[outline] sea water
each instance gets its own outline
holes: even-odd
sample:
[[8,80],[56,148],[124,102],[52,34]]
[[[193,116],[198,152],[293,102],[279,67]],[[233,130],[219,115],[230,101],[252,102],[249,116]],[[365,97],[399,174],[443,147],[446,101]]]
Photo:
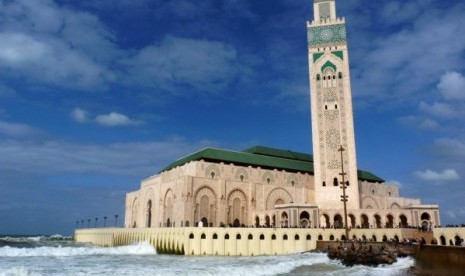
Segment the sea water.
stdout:
[[161,275],[165,276],[178,275],[323,275],[404,275],[409,267],[413,265],[413,258],[402,258],[392,265],[373,267],[358,266],[350,267],[343,266],[339,261],[331,260],[323,253],[304,253],[279,256],[239,257],[187,256],[158,255],[155,249],[149,243],[140,243],[132,245],[109,248],[103,248],[85,244],[76,244],[69,238],[57,236],[19,237],[0,237],[0,276],[26,275],[30,276],[43,275],[108,275],[115,276],[122,275],[126,276],[137,275]]

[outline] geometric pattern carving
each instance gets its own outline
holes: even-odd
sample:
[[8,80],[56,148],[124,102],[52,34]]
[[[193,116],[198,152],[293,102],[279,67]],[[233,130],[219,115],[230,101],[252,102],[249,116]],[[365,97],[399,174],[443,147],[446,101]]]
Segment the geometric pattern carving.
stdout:
[[325,119],[329,121],[332,121],[339,117],[339,110],[326,110],[325,113]]
[[327,3],[322,3],[318,5],[319,7],[320,20],[321,19],[325,19],[330,17],[330,4],[326,2]]
[[274,177],[272,173],[268,171],[264,172],[266,173],[263,173],[262,177],[262,181],[263,183],[267,183],[269,184],[274,182]]
[[210,164],[205,170],[205,177],[208,178],[215,178],[215,179],[220,177],[220,171],[218,166],[214,164]]
[[339,130],[333,129],[331,129],[326,132],[326,143],[329,148],[333,149],[337,149],[341,144],[340,138],[340,134]]
[[249,181],[247,180],[249,179],[247,170],[243,168],[240,168],[236,170],[235,175],[235,179],[238,181],[245,182]]
[[267,210],[271,210],[274,209],[274,206],[277,201],[281,199],[284,204],[292,202],[293,201],[291,195],[285,190],[281,188],[276,188],[270,192],[267,198],[266,204],[266,208]]
[[337,95],[335,91],[331,90],[326,92],[325,91],[324,97],[324,101],[331,102],[337,101]]
[[[369,196],[367,196],[363,198],[362,203],[362,209],[379,209],[377,202],[371,197]],[[370,207],[372,208],[369,208]]]
[[307,31],[308,38],[308,42],[309,46],[324,46],[330,44],[339,44],[346,43],[346,31],[345,24],[335,24],[333,25],[319,26],[309,27]]

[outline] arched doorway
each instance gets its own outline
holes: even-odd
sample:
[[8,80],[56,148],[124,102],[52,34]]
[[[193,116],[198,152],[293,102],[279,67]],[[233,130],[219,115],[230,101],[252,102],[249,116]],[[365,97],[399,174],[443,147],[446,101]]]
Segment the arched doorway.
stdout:
[[323,214],[320,218],[320,226],[322,226],[324,228],[330,228],[330,220],[328,215],[327,214]]
[[256,228],[260,227],[260,220],[258,216],[256,216],[255,219],[255,226]]
[[369,223],[368,216],[364,214],[362,214],[361,217],[361,228],[369,228]]
[[381,218],[380,216],[376,214],[374,217],[375,221],[375,227],[378,228],[382,228],[381,223]]
[[408,227],[408,223],[407,218],[405,215],[400,215],[399,217],[400,223],[399,221],[399,226],[402,228],[406,228]]
[[338,214],[337,213],[334,217],[334,228],[343,228],[343,223],[342,216]]
[[202,217],[201,222],[202,222],[202,226],[204,227],[208,227],[209,226],[208,223],[208,219],[206,217]]
[[270,218],[267,214],[265,217],[265,225],[266,227],[270,227],[271,226],[270,223]]
[[352,227],[350,228],[355,228],[356,226],[356,219],[354,215],[352,214],[350,214],[348,215],[349,219],[349,225]]
[[431,223],[430,220],[430,215],[428,213],[424,212],[421,216],[421,225],[422,231],[428,231],[430,228]]
[[445,245],[443,246],[447,245],[446,242],[446,240],[444,236],[442,234],[440,237],[440,241],[441,245]]
[[287,212],[282,212],[281,217],[281,227],[288,227],[288,216]]
[[310,227],[310,216],[308,212],[307,211],[303,211],[302,213],[301,211],[300,218],[300,225],[302,228],[306,228]]
[[233,222],[233,227],[240,227],[240,223],[239,219],[235,219]]
[[152,224],[152,202],[150,199],[147,204],[146,222],[146,227],[150,228]]
[[231,192],[228,197],[229,212],[228,214],[229,218],[228,219],[228,223],[232,223],[234,227],[237,223],[235,222],[239,221],[239,226],[240,226],[245,223],[248,223],[247,206],[247,199],[244,193],[240,190],[236,189]]
[[394,217],[390,214],[388,214],[386,218],[387,218],[386,224],[386,228],[393,228],[394,226]]
[[462,242],[462,238],[461,240],[460,236],[456,235],[454,239],[455,242],[454,243],[455,246],[461,246]]

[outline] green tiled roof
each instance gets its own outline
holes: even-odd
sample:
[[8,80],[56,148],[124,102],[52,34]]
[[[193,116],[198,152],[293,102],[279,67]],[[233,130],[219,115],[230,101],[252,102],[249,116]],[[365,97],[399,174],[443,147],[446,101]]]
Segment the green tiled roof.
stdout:
[[[297,172],[314,174],[313,161],[313,156],[308,154],[260,146],[256,146],[241,152],[220,149],[206,148],[181,158],[177,160],[162,170],[161,172],[167,171],[190,162],[195,161],[203,160],[207,162],[219,163],[222,162],[226,164],[231,163],[238,166],[245,166],[260,167],[266,169],[277,169],[292,172]],[[384,180],[369,172],[358,170],[358,179],[374,182],[384,182]]]

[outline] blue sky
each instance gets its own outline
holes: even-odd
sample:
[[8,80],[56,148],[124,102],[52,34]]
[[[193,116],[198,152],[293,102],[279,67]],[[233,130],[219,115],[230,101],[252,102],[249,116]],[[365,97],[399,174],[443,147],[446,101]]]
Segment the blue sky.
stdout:
[[[179,0],[13,0],[0,3],[0,234],[71,234],[78,220],[99,218],[98,225],[102,224],[103,216],[112,217],[106,222],[113,225],[115,213],[123,217],[126,192],[138,189],[141,180],[155,173],[177,158],[207,146],[239,150],[256,145],[262,145],[306,152],[312,152],[306,36],[306,21],[313,18],[312,0],[201,0],[197,1]],[[465,222],[465,193],[462,182],[465,176],[465,38],[463,34],[465,2],[459,0],[365,1],[337,1],[338,16],[345,16],[347,21],[358,165],[400,186],[401,195],[422,199],[423,203],[440,204],[443,224]]]

